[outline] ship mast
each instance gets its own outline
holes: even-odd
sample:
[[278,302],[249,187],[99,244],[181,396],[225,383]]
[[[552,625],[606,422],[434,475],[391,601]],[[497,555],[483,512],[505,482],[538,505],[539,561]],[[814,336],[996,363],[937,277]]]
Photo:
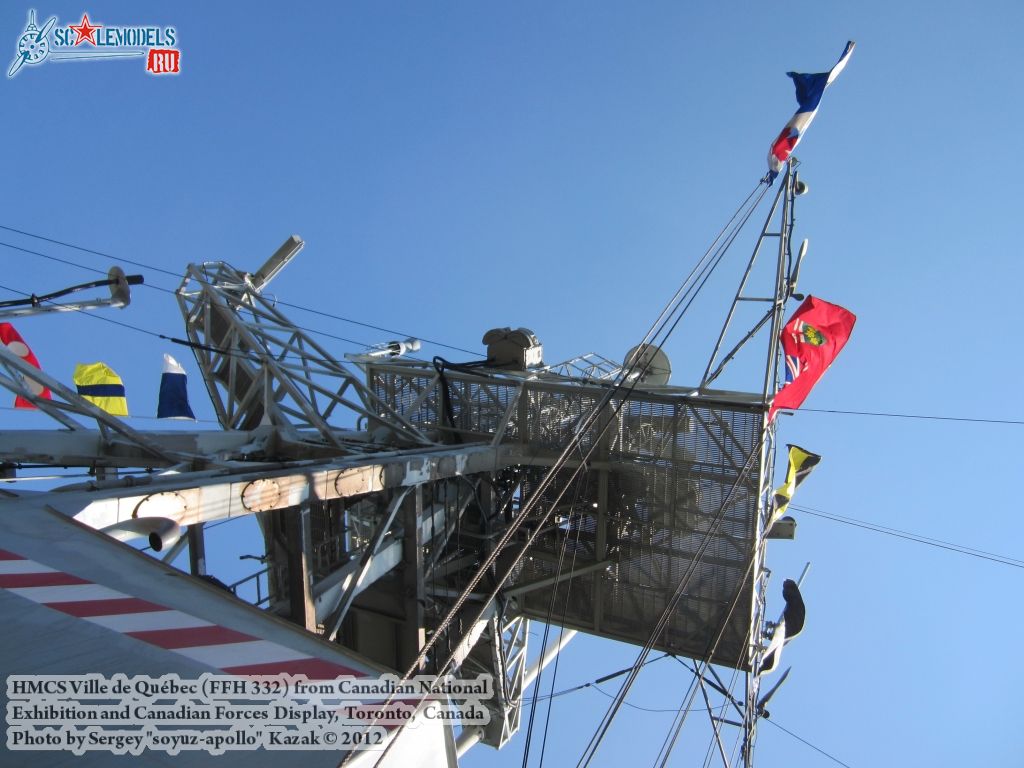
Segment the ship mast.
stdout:
[[[743,766],[753,765],[768,574],[764,566],[775,451],[775,428],[766,411],[779,383],[779,336],[787,299],[794,295],[801,257],[791,251],[794,200],[806,187],[786,168],[698,387],[669,386],[663,336],[646,339],[620,363],[592,356],[545,366],[540,341],[525,329],[496,329],[487,334],[488,359],[455,363],[411,359],[412,343],[391,342],[345,361],[337,359],[262,294],[269,281],[301,250],[301,240],[292,236],[254,273],[220,262],[189,265],[177,294],[186,332],[222,430],[166,433],[135,430],[91,405],[69,388],[0,347],[1,386],[29,399],[69,431],[6,433],[0,443],[0,460],[45,459],[56,466],[84,466],[97,473],[98,481],[47,495],[46,504],[91,527],[119,536],[148,535],[154,549],[172,557],[188,546],[192,574],[206,573],[205,524],[248,517],[257,520],[266,545],[258,572],[228,587],[273,614],[396,672],[448,673],[470,680],[483,673],[496,681],[487,725],[464,729],[457,742],[460,754],[479,742],[501,748],[519,730],[524,691],[557,650],[529,665],[527,651],[531,620],[566,628],[558,650],[576,630],[694,659],[700,690],[718,685],[704,677],[712,664],[743,671],[747,682],[742,709]],[[738,393],[710,386],[765,332],[769,335],[759,390]],[[759,257],[769,264],[771,291],[750,293]],[[722,350],[750,306],[762,309],[724,355]],[[171,470],[140,481],[116,478],[119,468]],[[53,400],[34,396],[26,378],[51,387]],[[712,715],[716,741],[726,720]]]

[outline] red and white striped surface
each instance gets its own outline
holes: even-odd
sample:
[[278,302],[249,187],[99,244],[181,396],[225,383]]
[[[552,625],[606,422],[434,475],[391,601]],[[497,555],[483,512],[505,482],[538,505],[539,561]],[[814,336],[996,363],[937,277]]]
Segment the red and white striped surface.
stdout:
[[59,571],[5,550],[0,550],[0,588],[50,608],[180,655],[226,673],[244,675],[302,674],[311,679],[329,680],[341,676],[365,677],[367,673],[323,660],[282,645],[214,624],[186,613],[122,593],[65,572]]

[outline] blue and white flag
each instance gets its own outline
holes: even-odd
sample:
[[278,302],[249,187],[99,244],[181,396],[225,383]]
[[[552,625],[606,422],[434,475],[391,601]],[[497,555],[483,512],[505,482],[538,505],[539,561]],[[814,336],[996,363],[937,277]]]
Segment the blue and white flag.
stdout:
[[159,391],[158,418],[187,419],[196,420],[188,402],[186,374],[182,366],[175,361],[170,355],[164,354],[164,367]]
[[829,72],[809,74],[790,72],[786,74],[795,82],[798,110],[786,125],[771,146],[768,158],[770,179],[775,179],[813,120],[826,87],[834,81],[845,67],[856,45],[853,41],[849,41],[837,64]]

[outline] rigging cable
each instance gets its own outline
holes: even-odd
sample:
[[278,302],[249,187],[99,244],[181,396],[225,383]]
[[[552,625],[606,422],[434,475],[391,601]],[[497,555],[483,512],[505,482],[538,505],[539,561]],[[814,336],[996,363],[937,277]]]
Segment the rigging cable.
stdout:
[[[714,261],[713,263],[710,263],[703,268],[704,272],[703,271],[704,276],[697,290],[699,291],[700,287],[702,287],[704,283],[708,278],[713,270],[715,266],[717,266],[718,261]],[[682,318],[683,313],[681,312],[669,329],[668,333],[671,334],[671,333]],[[721,255],[724,254],[725,249],[727,249],[728,245],[731,244],[731,239],[723,248],[720,253],[718,259],[719,260],[721,259]],[[122,325],[126,325],[126,327],[133,327],[123,323],[117,323]],[[153,334],[161,337],[162,338],[168,338],[158,334]],[[685,307],[683,311],[685,313]],[[344,319],[343,317],[338,319]],[[381,330],[387,330],[386,328]],[[564,552],[564,546],[563,548],[563,554]],[[25,234],[30,234],[28,233],[22,233]],[[106,318],[100,318],[103,319],[108,319]],[[116,321],[110,321],[113,322],[118,322]],[[143,330],[141,329],[135,329],[138,330]],[[57,240],[53,242],[58,242]],[[687,308],[689,305],[687,303]],[[662,324],[662,329],[664,326]],[[151,331],[147,333],[152,333]]]
[[[0,241],[0,246],[10,248],[47,259],[99,274],[105,274],[102,270],[62,259]],[[328,332],[293,324],[295,328],[348,343],[360,348],[368,348],[374,345],[333,334]],[[149,282],[143,282],[142,286],[173,296],[178,296],[177,291]],[[33,296],[31,294],[13,289],[6,289],[27,296]],[[43,300],[49,297],[38,297]],[[182,343],[176,339],[176,343]],[[284,303],[279,301],[277,303]]]
[[926,414],[912,414],[889,412],[879,412],[827,409],[819,409],[802,407],[797,409],[784,409],[804,412],[881,417],[908,419],[946,421],[973,423],[982,423],[1012,425],[1024,425],[1024,420],[964,417]]
[[[734,763],[736,755],[744,741],[745,734],[742,729],[737,731],[737,733],[730,751],[729,766]],[[723,703],[723,707],[720,713],[720,717],[724,718],[726,710],[725,702]],[[728,692],[731,697],[732,695],[732,687],[730,687]],[[711,669],[713,674],[717,677],[712,667]]]
[[[952,417],[930,416],[911,415],[907,414],[877,413],[849,411],[829,411],[821,410],[818,412],[835,413],[845,413],[859,415],[882,416],[908,418],[931,419],[939,419],[957,421],[969,421],[991,423],[1018,424],[1024,424],[1024,421],[997,420],[991,419],[971,419]],[[389,333],[403,334],[402,332],[362,322],[301,306],[279,301],[283,306],[287,306],[345,322]],[[114,259],[114,257],[104,253],[61,241],[5,226],[0,225],[1,228],[24,235],[78,250],[85,252],[90,253],[106,258]],[[177,343],[183,343],[182,340],[173,338],[124,323],[119,322],[108,318],[96,315],[90,315],[125,327],[163,339]],[[150,265],[128,259],[120,259],[120,261],[140,266],[157,271],[176,277],[181,277],[173,272]],[[450,345],[445,344],[421,337],[423,341],[456,350],[474,354],[472,351]],[[353,340],[340,337],[327,333],[315,331],[310,331],[314,333],[322,333],[322,335],[338,339],[343,341],[361,346],[371,346]],[[80,265],[54,257],[43,254],[35,254],[77,267],[82,267]],[[818,515],[828,519],[832,519],[838,522],[845,522],[849,524],[858,524],[847,520],[842,520],[837,518],[829,517],[825,512]],[[818,749],[786,729],[783,729],[792,736],[799,739],[813,748]],[[860,526],[879,532],[890,533],[888,531],[871,528],[869,524]],[[2,245],[33,253],[35,253],[6,243],[0,243]],[[842,765],[846,765],[819,749],[818,751],[834,760]],[[170,293],[175,293],[152,284],[150,287]],[[551,697],[576,690],[579,688],[550,695]],[[231,350],[216,350],[222,353],[231,353]],[[913,538],[921,543],[931,543],[917,538]],[[185,343],[189,346],[205,346],[192,343]],[[960,551],[964,554],[974,554],[971,552],[956,550],[953,551]],[[595,688],[604,695],[609,695],[599,688]],[[813,515],[816,513],[808,509],[803,509]],[[909,536],[904,536],[901,538],[909,538],[916,535],[912,534]],[[805,410],[814,411],[820,409],[800,409]],[[536,695],[534,698],[534,707],[537,700]],[[1001,558],[1000,555],[995,558],[984,558],[989,559]],[[220,523],[215,523],[213,527],[227,521]],[[550,716],[550,700],[548,715]],[[563,543],[563,554],[564,552],[564,545],[567,539]],[[782,727],[773,722],[775,726]],[[1000,559],[1000,563],[1006,560]],[[591,684],[586,684],[584,688]],[[545,729],[545,739],[546,737],[546,727]],[[894,536],[899,534],[890,534]],[[953,547],[944,547],[948,549]],[[982,555],[973,555],[977,557]],[[1014,563],[1005,563],[1009,565]],[[542,753],[542,762],[543,760],[543,751]],[[551,682],[553,687],[554,681]],[[674,330],[675,324],[672,327]],[[1024,567],[1023,565],[1017,567]]]
[[[602,677],[595,680],[565,689],[552,694],[554,698],[578,692],[587,689],[594,690],[608,698],[614,698],[614,694],[609,693],[598,687],[598,681],[605,681],[628,672],[632,667],[626,667],[614,673]],[[774,719],[764,718],[770,723],[781,729],[787,734],[832,760],[845,768],[852,768],[844,762],[791,731],[783,727]],[[644,712],[655,714],[679,713],[679,708],[660,708],[640,706],[626,701],[625,706]],[[650,664],[671,656],[671,654],[665,654],[656,658],[647,660],[644,665]],[[701,707],[691,710],[696,711],[705,709]],[[541,699],[548,698],[542,695]]]
[[[611,418],[606,420],[587,452],[586,460],[595,452],[653,360],[637,354],[635,361],[623,368],[613,385],[576,427],[574,434],[525,504],[465,588],[403,676],[402,681],[407,681],[423,663],[439,639],[465,603],[485,572],[489,570],[525,520],[531,515],[539,500],[587,433],[598,421],[617,393],[624,390],[618,402],[612,406]],[[743,216],[743,209],[755,195],[762,182],[755,188],[721,231],[645,335],[642,345],[654,342],[668,326],[668,331],[655,348],[660,349],[709,277],[708,265],[712,272],[724,254],[723,247],[729,246],[767,191],[767,185]],[[536,527],[485,601],[470,625],[476,625],[510,577],[516,565],[524,557],[568,489],[565,484],[547,512],[541,515]],[[737,218],[741,220],[721,247],[714,247]],[[453,664],[456,656],[454,650],[440,667],[442,673]],[[392,739],[380,755],[378,764],[387,754],[396,740]],[[574,471],[568,482],[572,481],[585,466],[585,462]],[[353,758],[354,752],[348,754],[339,765],[345,765]],[[384,710],[393,703],[393,695],[384,704]],[[711,535],[710,530],[703,543],[705,550]],[[677,311],[681,316],[671,322]],[[427,691],[419,700],[426,699]],[[639,375],[632,377],[638,369]]]
[[851,768],[851,766],[820,748],[781,725],[773,719],[767,719],[768,723],[773,725],[799,741],[823,755],[844,768]]
[[[912,419],[951,421],[1013,425],[1024,425],[1024,420],[962,417],[942,415],[807,408],[802,407],[797,409],[784,409],[790,411]],[[0,224],[0,229],[112,260],[152,270],[180,279],[180,274],[154,265],[126,258],[118,258],[100,251]],[[470,354],[477,354],[477,352],[412,334],[352,319],[304,306],[277,300],[278,304],[343,322],[398,335],[412,336],[430,344]],[[102,270],[9,243],[0,242],[0,246],[9,248],[78,268],[104,274]],[[295,325],[300,329],[353,344],[364,348],[372,345],[338,336],[326,332]],[[145,287],[171,294],[176,294],[175,290],[147,282]],[[31,294],[15,291],[27,296]]]
[[[728,687],[724,687],[725,692],[721,708],[718,712],[718,723],[715,722],[715,717],[709,705],[707,709],[713,728],[716,732],[710,741],[705,755],[704,768],[710,768],[713,756],[715,741],[723,718],[731,701],[735,699],[733,695],[733,690],[738,682],[740,669],[736,668],[733,672]],[[733,756],[743,734],[741,729],[737,735],[732,751]],[[716,680],[721,681],[713,667],[709,665],[708,670],[715,674]],[[725,765],[728,766],[732,764],[731,756]]]
[[[694,272],[691,272],[691,276],[696,273],[698,278],[700,280],[699,284],[691,284],[688,289],[686,281],[681,287],[658,319],[655,324],[656,327],[649,331],[647,337],[645,337],[644,343],[660,334],[665,328],[667,324],[672,317],[679,309],[682,305],[682,301],[692,293],[694,297],[710,276],[711,273],[720,261],[726,250],[738,232],[739,228],[738,226],[731,238],[727,238],[725,242],[711,257],[710,261],[703,263],[708,255],[707,253],[698,264],[698,268],[696,266]],[[682,309],[679,315],[669,328],[666,338],[675,328],[688,307],[690,306],[688,302]],[[617,413],[622,407],[628,399],[629,394],[636,385],[635,382],[628,388],[628,392],[626,396],[619,404],[615,411]],[[174,340],[166,337],[161,334],[157,334],[153,332],[142,329],[134,328],[145,333],[162,338],[166,338],[169,340]],[[599,413],[608,402],[603,402],[600,407],[594,409],[591,415],[595,417]],[[133,328],[131,325],[112,320],[108,318],[100,317],[103,319],[126,327]],[[621,388],[621,384],[615,389],[610,390],[608,396],[604,399],[610,403],[612,393],[613,394],[619,388]],[[521,523],[525,518],[534,505],[528,504],[529,509],[520,518],[517,522]],[[80,247],[65,243],[61,243],[61,244],[77,248],[99,254],[99,252],[91,251],[91,249],[81,249]],[[751,209],[743,219],[739,227],[746,221],[753,209],[752,207]],[[557,468],[553,467],[551,472],[548,473],[548,478],[552,477],[557,470]],[[514,525],[508,533],[513,534],[518,527],[518,525]],[[747,203],[757,190],[756,186],[755,189],[743,204]],[[72,263],[55,257],[47,257],[49,258],[66,263]],[[28,233],[18,230],[13,230],[29,236],[39,237]],[[740,208],[730,221],[730,223],[734,220],[741,210],[743,206]],[[535,537],[535,535],[530,537],[530,541],[528,541],[527,546],[530,545]],[[592,426],[594,419],[590,419],[587,427]],[[18,249],[27,251],[27,249],[23,249],[17,246],[11,246]],[[723,227],[723,232],[728,229],[729,225],[728,223],[724,229]],[[561,462],[563,466],[565,464],[564,457],[559,457],[563,459]],[[464,602],[465,597],[464,595],[459,605],[460,607],[462,602]],[[138,263],[128,260],[122,260],[131,263]],[[720,233],[716,240],[720,239],[722,233]],[[628,377],[630,370],[625,372]],[[105,254],[101,254],[105,257],[111,258]],[[647,364],[643,367],[646,371]],[[636,367],[636,365],[630,367],[631,369]],[[7,229],[13,229],[8,227],[3,227]],[[339,319],[346,320],[345,318],[337,318]],[[761,198],[759,197],[757,202],[759,202]],[[577,434],[582,433],[582,429]],[[764,193],[763,191],[761,196],[762,198]],[[56,243],[61,241],[52,241]],[[692,297],[689,302],[692,303]],[[754,207],[758,204],[755,202]],[[167,270],[159,270],[163,272]],[[696,285],[696,289],[694,289],[694,285]],[[525,553],[525,548],[523,553],[520,556]],[[580,471],[577,468],[577,473]],[[450,615],[448,618],[450,622]],[[43,254],[37,254],[45,256]],[[49,240],[48,238],[43,238]]]
[[[544,758],[546,753],[547,739],[553,707],[553,703],[550,697],[547,702],[540,757],[538,768],[543,768]],[[569,601],[572,590],[573,581],[571,579],[567,585],[565,598],[559,623],[559,644],[561,645],[565,629],[566,617],[568,613]],[[574,573],[576,558],[580,548],[580,542],[583,526],[577,523],[576,530],[576,538],[574,543],[569,572]],[[561,652],[555,656],[550,689],[553,693],[557,677]],[[534,693],[539,692],[539,679]]]
[[[606,712],[577,764],[577,768],[585,768],[593,759],[631,687],[639,674],[640,667],[638,663],[646,659],[658,638],[667,626],[676,607],[704,555],[712,542],[712,536],[716,533],[737,490],[746,477],[760,451],[764,438],[762,434],[719,507],[706,532],[658,620],[637,657],[637,664],[622,684],[616,698]],[[707,657],[712,658],[741,592],[737,589],[737,594],[733,601],[726,619]],[[754,561],[752,557],[747,571],[751,569]],[[690,694],[691,703],[696,691]]]
[[[643,712],[655,714],[666,714],[670,713],[674,714],[678,714],[680,710],[678,707],[664,708],[647,707],[634,704],[630,702],[624,702],[624,706]],[[615,695],[604,690],[592,684],[592,688],[602,695],[610,699],[614,699]],[[704,710],[703,706],[695,709],[691,711]]]
[[790,504],[790,508],[810,515],[906,540],[985,560],[995,562],[1017,568],[1024,568],[1024,560],[969,547],[951,542],[929,537],[899,529],[892,528],[874,523],[838,515],[821,510],[807,507],[800,505]]
[[[352,377],[352,373],[348,371],[343,362],[335,360],[310,356],[299,356],[300,363],[290,364],[284,362],[287,358],[296,356],[285,353],[276,355],[267,350],[260,352],[246,352],[236,349],[222,348],[169,336],[102,315],[91,312],[83,308],[74,308],[74,311],[90,317],[194,349],[198,349],[239,359],[245,359],[264,368],[269,360],[287,370],[300,372],[307,377],[316,374],[323,376],[336,377],[343,375]],[[391,414],[406,428],[416,434],[416,430],[396,414]],[[328,369],[310,372],[309,362],[318,363]],[[27,296],[32,295],[0,284],[0,289]],[[365,389],[369,399],[380,403],[380,398],[370,390]],[[332,366],[340,367],[342,371],[328,370]]]
[[[245,360],[263,366],[269,359],[286,369],[300,371],[307,375],[311,374],[307,364],[313,362],[327,367],[334,366],[345,367],[345,362],[330,358],[325,358],[306,355],[285,354],[278,355],[266,350],[259,352],[219,347],[170,336],[150,330],[122,321],[92,312],[83,308],[76,308],[72,310],[87,316],[176,344],[188,347],[194,350],[200,350]],[[26,296],[33,295],[26,292],[0,284],[0,289]],[[338,371],[327,370],[314,372],[327,376],[338,376]],[[302,362],[289,365],[283,361],[297,357]],[[358,345],[361,343],[335,336],[337,338]],[[346,375],[353,375],[346,370]]]
[[[478,352],[419,336],[348,318],[308,307],[279,300],[277,303],[290,308],[297,309],[328,318],[371,329],[407,337],[415,337],[421,341],[445,348],[470,354],[478,354]],[[159,272],[180,279],[182,275],[166,269],[127,258],[118,258],[106,253],[0,224],[0,229],[112,260],[125,263]],[[0,245],[84,269],[99,270],[69,261],[0,241]],[[176,292],[156,285],[150,285],[155,289],[170,293]]]
[[[674,727],[681,717],[683,722],[690,711],[695,711],[696,707],[690,710],[696,693],[697,677],[694,673],[679,705],[674,711],[674,716],[671,724],[655,757],[654,765],[657,766],[663,754],[667,757],[670,752],[670,741],[676,731]],[[618,692],[612,699],[614,703],[618,701]],[[629,702],[622,701],[626,706]]]
[[[743,586],[751,572],[756,558],[756,554],[750,560],[730,605],[717,636],[710,649],[693,669],[695,684],[684,697],[684,702],[679,709],[678,724],[674,722],[659,753],[659,757],[664,750],[664,756],[659,764],[660,768],[664,768],[674,748],[678,736],[682,729],[696,694],[696,686],[703,677],[706,669],[710,667],[715,652],[724,634],[733,613],[744,590]],[[755,628],[751,625],[747,629],[741,647],[748,647],[751,635]],[[751,458],[758,455],[760,446],[755,446],[751,453]],[[730,497],[740,481],[739,478],[730,491]],[[749,460],[745,469],[751,464]]]
[[[712,245],[700,260],[645,336],[642,345],[655,340],[668,325],[668,331],[657,346],[659,350],[676,327],[698,293],[719,263],[727,250],[767,191],[767,186],[761,194],[722,244],[715,250],[715,245],[729,228],[729,224],[717,235]],[[631,373],[642,359],[642,355],[622,372],[612,388],[602,401],[590,414],[584,424],[578,427],[577,436],[582,434],[592,424],[593,420],[608,403],[615,391],[621,387],[623,382],[630,380]],[[639,381],[639,377],[629,385],[625,398],[613,409],[612,417],[615,418]],[[572,444],[571,440],[569,445],[546,476],[544,482],[552,478],[559,467],[559,463],[563,463]],[[600,439],[613,423],[609,420],[588,452],[587,459],[595,451]],[[536,537],[536,531],[528,540],[511,567],[522,558]],[[730,220],[730,224],[739,217],[743,207],[747,204],[756,192],[758,187],[752,192]],[[640,377],[650,365],[650,360],[643,364]],[[704,539],[705,546],[710,540],[710,530]],[[555,500],[555,505],[559,502],[564,492]],[[669,324],[673,316],[679,313],[675,320]],[[656,637],[660,630],[656,630],[654,636]],[[625,686],[632,685],[631,680]],[[698,562],[702,555],[697,555]],[[689,295],[689,301],[684,303]],[[448,664],[453,659],[449,657]]]
[[[200,349],[240,357],[249,357],[255,362],[259,362],[258,358],[253,357],[251,353],[217,347],[163,334],[142,328],[133,324],[96,314],[84,308],[73,308],[72,310],[107,322],[177,344],[195,349]],[[352,344],[358,347],[366,347],[371,346],[358,341],[321,331],[294,326],[308,332],[322,335]],[[34,294],[0,284],[0,289],[31,298]],[[312,357],[302,358],[313,362],[343,365],[342,361]],[[145,283],[148,287],[158,290],[167,290],[156,286]],[[286,355],[286,357],[295,357],[295,355]]]
[[[1014,425],[1024,425],[1024,420],[971,417],[929,414],[917,414],[834,409],[822,409],[802,407],[797,409],[785,409],[791,411],[892,418]],[[1,229],[72,249],[159,272],[180,279],[181,275],[170,270],[135,260],[124,258],[119,259],[107,253],[0,224]],[[426,343],[471,354],[478,354],[473,351],[420,336],[363,322],[304,306],[277,300],[278,304],[336,320],[384,332],[415,337]],[[1,246],[99,274],[105,274],[102,270],[9,243],[0,241]],[[367,343],[332,334],[328,332],[297,325],[295,327],[308,332],[345,342],[363,348],[372,347]],[[176,296],[176,291],[146,281],[145,287]],[[182,343],[182,340],[142,331],[176,343]],[[28,297],[33,294],[12,289],[7,289]]]
[[[165,422],[166,418],[160,418],[155,416],[135,415],[131,415],[130,419],[139,419]],[[200,424],[219,424],[218,420],[198,418],[194,420],[189,420],[193,423]],[[13,406],[0,406],[0,410],[13,411],[21,413],[25,413],[27,409],[17,408]]]
[[[726,238],[724,242],[715,250],[709,249],[691,272],[686,281],[669,302],[670,311],[666,308],[652,327],[648,332],[641,344],[645,344],[649,341],[653,341],[668,325],[668,330],[661,342],[657,345],[657,349],[660,349],[667,339],[675,329],[692,302],[721,260],[725,252],[732,243],[764,195],[767,190],[767,186],[762,193],[751,207],[741,219],[739,223]],[[621,386],[621,382],[629,380],[632,368],[635,368],[640,359],[620,374],[619,380],[615,384],[612,391]],[[629,388],[626,397],[613,412],[613,418],[618,414],[636,385],[635,381]],[[716,524],[712,523],[712,528],[705,536],[702,546],[706,548]],[[587,459],[595,451],[600,439],[600,435],[587,454]],[[520,554],[519,558],[523,557],[534,537],[531,537],[526,546]],[[754,191],[748,196],[743,205],[747,204],[757,190],[756,186]],[[702,557],[702,553],[699,551],[694,560],[694,566]],[[654,639],[660,634],[661,628],[658,628],[651,634]],[[628,680],[624,685],[627,691],[632,684],[632,680]],[[737,212],[730,220],[730,223],[736,220],[742,207]],[[644,366],[641,375],[650,366],[649,360]],[[598,413],[603,406],[603,404],[592,412],[592,415]],[[610,421],[601,432],[601,436],[607,430],[611,423]],[[714,241],[717,242],[721,237],[721,231]],[[689,301],[684,305],[683,303],[689,295]],[[677,316],[675,320],[669,324],[673,316]],[[650,652],[650,648],[646,648],[645,655]],[[636,666],[633,670],[634,674],[633,680],[635,680]],[[561,499],[561,493],[555,503],[556,504]],[[605,729],[610,725],[611,719],[609,719]],[[720,512],[724,514],[725,504]],[[708,254],[713,254],[709,261]],[[579,433],[582,433],[584,428],[580,428]],[[723,232],[728,228],[728,224],[723,230]],[[736,485],[734,485],[732,491],[735,491]],[[550,471],[547,477],[551,477]],[[650,644],[653,645],[653,639]],[[597,742],[600,743],[600,737]],[[617,710],[617,706],[613,708]]]
[[[98,316],[103,320],[181,345],[186,346],[194,350],[203,350],[231,356],[238,358],[246,358],[248,353],[243,353],[238,350],[229,350],[199,343],[142,329],[134,325],[103,316]],[[266,353],[278,361],[297,357],[301,362],[294,367],[308,373],[305,364],[311,361],[330,366],[336,366],[347,367],[347,362],[328,357],[320,358],[309,356],[304,357],[285,353],[279,356]],[[4,242],[0,242],[0,246],[6,247],[96,273],[103,274],[102,270],[87,266]],[[289,325],[312,334],[339,340],[362,349],[371,348],[373,345],[328,332],[300,326],[289,321]],[[177,297],[176,291],[150,283],[143,283],[148,287]],[[171,274],[173,274],[165,270],[125,259],[131,263]],[[5,289],[26,296],[34,297],[34,295],[11,288]],[[253,357],[251,361],[261,365],[264,361],[259,358]],[[92,316],[97,316],[79,307],[76,311],[83,312]],[[92,253],[99,253],[88,249],[80,249]],[[288,305],[303,309],[297,305]],[[418,358],[409,356],[410,360]],[[438,341],[430,343],[440,344]],[[275,302],[284,304],[286,302]],[[250,311],[255,311],[250,307]],[[317,312],[321,314],[327,313]]]
[[[569,522],[570,530],[563,536],[547,610],[540,651],[538,658],[538,670],[533,686],[533,697],[534,705],[531,709],[526,734],[522,764],[522,768],[527,768],[536,714],[536,704],[543,677],[544,668],[541,664],[546,652],[557,595],[557,586],[562,582],[562,573],[569,541],[573,514],[579,499],[582,487],[589,474],[585,472],[578,475],[572,501],[569,507]],[[573,571],[575,562],[576,548],[574,547],[567,588],[571,589]],[[565,613],[563,612],[560,628],[564,631],[564,623]],[[582,526],[576,524],[577,536]],[[551,703],[549,699],[548,704],[548,713],[550,714]],[[561,648],[555,658],[560,656]],[[541,765],[544,760],[542,751]],[[547,732],[545,727],[545,738]]]

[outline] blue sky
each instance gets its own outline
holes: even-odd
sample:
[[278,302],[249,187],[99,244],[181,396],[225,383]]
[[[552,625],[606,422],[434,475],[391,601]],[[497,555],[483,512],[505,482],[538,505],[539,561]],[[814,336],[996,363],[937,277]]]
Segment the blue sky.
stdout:
[[[52,2],[38,13],[75,24],[86,10],[95,24],[175,26],[183,59],[180,77],[152,77],[138,60],[40,64],[4,82],[7,193],[0,223],[181,274],[187,262],[222,259],[253,270],[291,233],[301,234],[307,248],[271,287],[282,300],[475,350],[489,327],[526,325],[540,335],[549,363],[593,350],[618,359],[639,337],[722,224],[764,172],[767,147],[796,107],[786,70],[825,71],[852,38],[859,46],[797,153],[812,192],[800,200],[796,236],[811,239],[800,286],[859,315],[852,342],[806,403],[813,408],[1020,420],[1019,206],[1022,162],[1019,36],[1024,10],[1016,3],[707,4],[527,3],[95,3]],[[798,539],[772,546],[773,594],[809,560],[807,629],[783,656],[794,672],[773,701],[772,719],[850,765],[1015,765],[1024,745],[1011,717],[1020,680],[1014,661],[1024,623],[1012,607],[1022,571],[798,513]],[[782,418],[779,436],[825,457],[797,498],[802,505],[1020,558],[1023,524],[1011,492],[1021,426],[807,413]],[[190,371],[193,405],[201,419],[213,418],[189,355],[128,328],[86,318],[42,317],[16,324],[48,371],[68,382],[75,363],[102,359],[123,375],[134,415],[154,415],[162,352],[176,353]],[[746,253],[739,247],[668,344],[676,384],[691,384],[701,372]],[[609,700],[587,689],[555,700],[545,764],[573,764]],[[625,710],[602,748],[596,764],[649,764],[664,736],[672,715]],[[95,278],[89,271],[1,246],[4,291],[44,292]],[[562,660],[555,689],[569,688],[631,663],[635,649],[581,637]],[[103,316],[166,335],[183,335],[181,316],[169,294],[137,288],[131,308]],[[663,659],[643,674],[628,701],[654,709],[676,707],[689,679],[680,664]],[[759,731],[760,764],[836,765],[766,722]],[[111,261],[0,230],[0,241],[105,271]],[[290,310],[295,323],[361,342],[386,341],[388,334]],[[706,717],[694,712],[674,764],[699,763],[707,746]],[[12,57],[30,5],[7,2],[0,12],[0,34]],[[477,747],[466,765],[520,765],[522,738],[498,754]],[[1,411],[6,428],[47,428],[44,416]],[[223,540],[226,581],[245,572],[233,558],[249,541]],[[147,283],[174,289],[177,279],[145,268]],[[730,383],[741,389],[749,369],[740,365]],[[326,338],[338,355],[358,347]]]

